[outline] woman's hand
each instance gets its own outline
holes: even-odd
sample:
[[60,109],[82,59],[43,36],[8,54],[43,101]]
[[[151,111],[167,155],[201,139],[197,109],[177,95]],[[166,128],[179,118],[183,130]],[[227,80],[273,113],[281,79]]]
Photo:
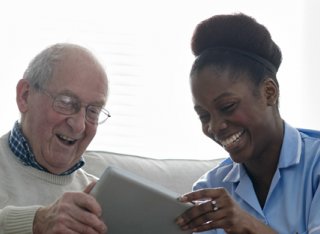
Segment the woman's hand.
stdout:
[[183,202],[191,202],[195,204],[195,206],[189,209],[179,217],[178,217],[176,222],[180,226],[182,230],[191,230],[195,232],[200,232],[215,229],[223,229],[227,233],[241,234],[248,233],[275,233],[274,231],[243,210],[238,205],[224,188],[214,188],[210,189],[204,189],[196,191],[184,195],[179,199]]

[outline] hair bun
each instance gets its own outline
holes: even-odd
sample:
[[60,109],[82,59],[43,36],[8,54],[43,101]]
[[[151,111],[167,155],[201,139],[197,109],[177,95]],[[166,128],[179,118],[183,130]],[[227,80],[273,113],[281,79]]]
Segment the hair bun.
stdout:
[[237,14],[221,15],[215,15],[199,23],[195,29],[191,41],[191,46],[192,52],[195,56],[199,56],[204,51],[210,48],[221,47],[227,47],[241,50],[250,53],[255,54],[265,59],[275,66],[278,69],[281,63],[282,57],[280,49],[273,41],[269,32],[266,27],[260,24],[253,18],[242,13],[235,13]]

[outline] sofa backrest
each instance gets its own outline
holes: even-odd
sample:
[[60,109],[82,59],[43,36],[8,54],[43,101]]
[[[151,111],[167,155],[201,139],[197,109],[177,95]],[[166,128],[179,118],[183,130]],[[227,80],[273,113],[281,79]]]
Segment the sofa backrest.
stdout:
[[99,177],[107,166],[113,166],[122,168],[141,176],[181,194],[191,191],[192,185],[197,179],[207,171],[215,167],[222,159],[204,160],[180,159],[159,159],[149,158],[131,155],[121,154],[103,151],[88,151],[83,155],[86,162],[84,169],[89,173]]

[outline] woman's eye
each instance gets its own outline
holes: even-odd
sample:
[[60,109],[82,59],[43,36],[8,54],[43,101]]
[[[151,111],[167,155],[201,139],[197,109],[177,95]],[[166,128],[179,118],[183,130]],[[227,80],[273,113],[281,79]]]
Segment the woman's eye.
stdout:
[[208,114],[199,114],[199,118],[202,123],[207,123],[209,121],[210,117],[210,115]]
[[236,105],[236,103],[232,102],[234,103],[229,103],[221,107],[221,111],[226,112],[230,112],[235,109]]

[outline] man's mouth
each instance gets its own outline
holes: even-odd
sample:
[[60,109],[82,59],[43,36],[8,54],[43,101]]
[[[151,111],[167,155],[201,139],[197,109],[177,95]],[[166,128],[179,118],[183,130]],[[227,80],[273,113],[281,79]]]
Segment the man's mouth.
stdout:
[[67,145],[71,145],[76,144],[74,143],[78,140],[65,136],[66,135],[57,134],[57,136],[60,140],[62,142]]
[[237,143],[243,134],[244,132],[244,130],[241,131],[236,133],[224,140],[221,140],[220,143],[225,149],[230,148],[236,143]]

